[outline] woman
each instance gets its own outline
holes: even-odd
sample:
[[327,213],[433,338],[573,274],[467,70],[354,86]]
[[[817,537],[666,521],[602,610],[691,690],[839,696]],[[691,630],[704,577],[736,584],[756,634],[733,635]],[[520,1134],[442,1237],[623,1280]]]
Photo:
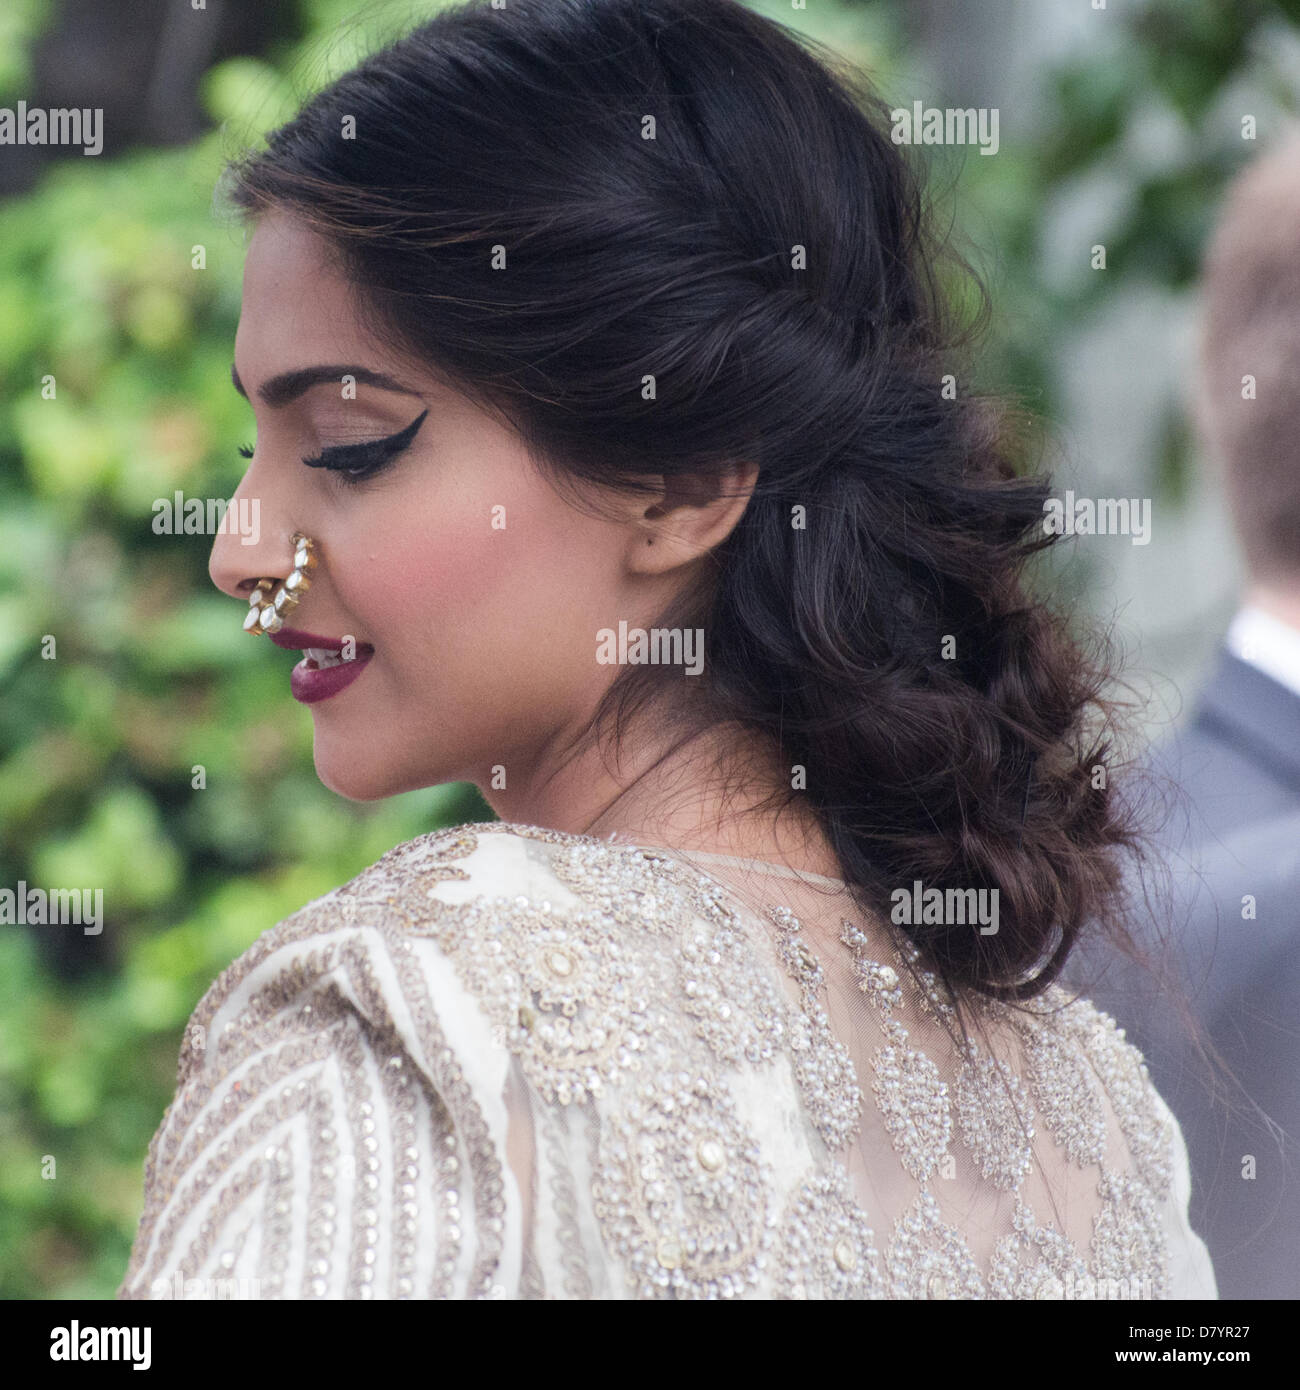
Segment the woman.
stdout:
[[226,1278],[262,1297],[1214,1297],[1213,1272],[1186,1220],[1187,1166],[1178,1128],[1114,1023],[1053,983],[1087,920],[1122,934],[1119,859],[1137,836],[1105,784],[1111,737],[1097,673],[1020,579],[1043,534],[1044,479],[1019,478],[998,412],[943,381],[964,382],[916,186],[877,101],[734,0],[515,0],[447,12],[341,78],[233,170],[232,195],[253,223],[233,379],[257,413],[257,443],[238,495],[259,498],[264,532],[256,547],[217,538],[210,573],[248,612],[247,629],[303,653],[290,685],[313,714],[318,775],[340,795],[364,801],[455,779],[477,782],[501,820],[420,837],[270,930],[213,985],[188,1026],[175,1099],[149,1151],[145,1210],[122,1295],[219,1294]]

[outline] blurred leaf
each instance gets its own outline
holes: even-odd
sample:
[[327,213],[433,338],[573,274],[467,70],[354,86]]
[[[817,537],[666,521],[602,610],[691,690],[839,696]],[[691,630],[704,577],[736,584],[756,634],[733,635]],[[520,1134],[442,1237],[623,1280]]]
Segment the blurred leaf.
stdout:
[[108,789],[97,801],[83,825],[72,834],[51,837],[35,849],[32,862],[39,886],[103,890],[104,931],[113,930],[125,916],[139,909],[157,905],[176,892],[181,880],[182,864],[179,853],[166,834],[154,804],[138,787],[124,786]]

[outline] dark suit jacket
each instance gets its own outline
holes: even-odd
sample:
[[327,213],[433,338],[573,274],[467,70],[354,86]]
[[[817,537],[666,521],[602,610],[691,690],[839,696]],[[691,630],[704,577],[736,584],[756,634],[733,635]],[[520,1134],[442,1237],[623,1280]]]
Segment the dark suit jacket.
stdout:
[[1163,832],[1173,878],[1172,893],[1156,905],[1173,909],[1158,925],[1172,936],[1170,961],[1180,975],[1193,1012],[1246,1093],[1213,1081],[1151,977],[1127,965],[1109,964],[1104,982],[1083,985],[1099,1006],[1112,1014],[1146,1056],[1153,1080],[1180,1122],[1188,1148],[1193,1184],[1190,1223],[1207,1243],[1222,1298],[1300,1298],[1300,909],[1300,696],[1225,650],[1188,726],[1154,755],[1154,771],[1179,783],[1187,795]]

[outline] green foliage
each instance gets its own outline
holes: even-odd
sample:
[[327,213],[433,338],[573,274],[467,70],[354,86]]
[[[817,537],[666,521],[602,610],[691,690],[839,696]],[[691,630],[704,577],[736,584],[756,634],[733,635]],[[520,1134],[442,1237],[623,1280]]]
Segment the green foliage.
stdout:
[[[1003,144],[997,158],[965,158],[949,218],[976,245],[971,257],[993,286],[997,318],[978,365],[983,387],[1014,396],[1051,428],[1065,416],[1074,343],[1096,325],[1106,325],[1125,301],[1157,290],[1171,304],[1195,295],[1205,245],[1229,179],[1279,137],[1295,115],[1300,38],[1300,0],[1244,0],[1229,6],[1214,0],[1134,0],[1117,23],[1104,20],[1089,31],[1096,39],[1051,67],[1029,138],[1009,136],[1008,120],[1024,114],[1003,112]],[[1147,397],[1154,443],[1142,485],[1173,518],[1191,494],[1198,444],[1186,418],[1187,388],[1153,386]],[[1061,593],[1088,603],[1089,586],[1102,579],[1097,555],[1062,549],[1045,560]],[[1058,472],[1072,445],[1049,432],[1033,462]],[[1105,247],[1105,272],[1091,268],[1089,252],[1094,243]]]

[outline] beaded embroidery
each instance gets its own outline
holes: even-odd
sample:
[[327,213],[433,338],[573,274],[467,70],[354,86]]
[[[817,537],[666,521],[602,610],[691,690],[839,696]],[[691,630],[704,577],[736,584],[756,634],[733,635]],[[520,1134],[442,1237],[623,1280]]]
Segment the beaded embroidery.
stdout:
[[[842,921],[844,964],[876,1029],[868,1098],[822,1003],[828,980],[793,911],[775,902],[756,915],[712,877],[672,856],[530,826],[485,823],[419,836],[264,934],[208,990],[184,1032],[176,1094],[148,1150],[143,1214],[120,1297],[153,1297],[179,1279],[258,1278],[261,1297],[1032,1298],[1168,1295],[1170,1266],[1162,1208],[1170,1199],[1176,1135],[1138,1054],[1108,1017],[1054,986],[1023,1010],[974,999],[971,1011],[1009,1050],[966,1043],[947,1056],[951,1085],[917,1038],[954,1017],[953,1002],[912,946]],[[1096,1174],[1086,1250],[1036,1213],[1027,1188],[1039,1125],[1064,1164]],[[981,1264],[938,1200],[959,1156],[1006,1215]],[[517,1190],[504,1159],[505,1077],[515,1067],[530,1108],[532,1229],[522,1232]],[[858,1200],[843,1160],[874,1132],[895,1156],[897,1174],[874,1173],[895,1206],[875,1212]]]

